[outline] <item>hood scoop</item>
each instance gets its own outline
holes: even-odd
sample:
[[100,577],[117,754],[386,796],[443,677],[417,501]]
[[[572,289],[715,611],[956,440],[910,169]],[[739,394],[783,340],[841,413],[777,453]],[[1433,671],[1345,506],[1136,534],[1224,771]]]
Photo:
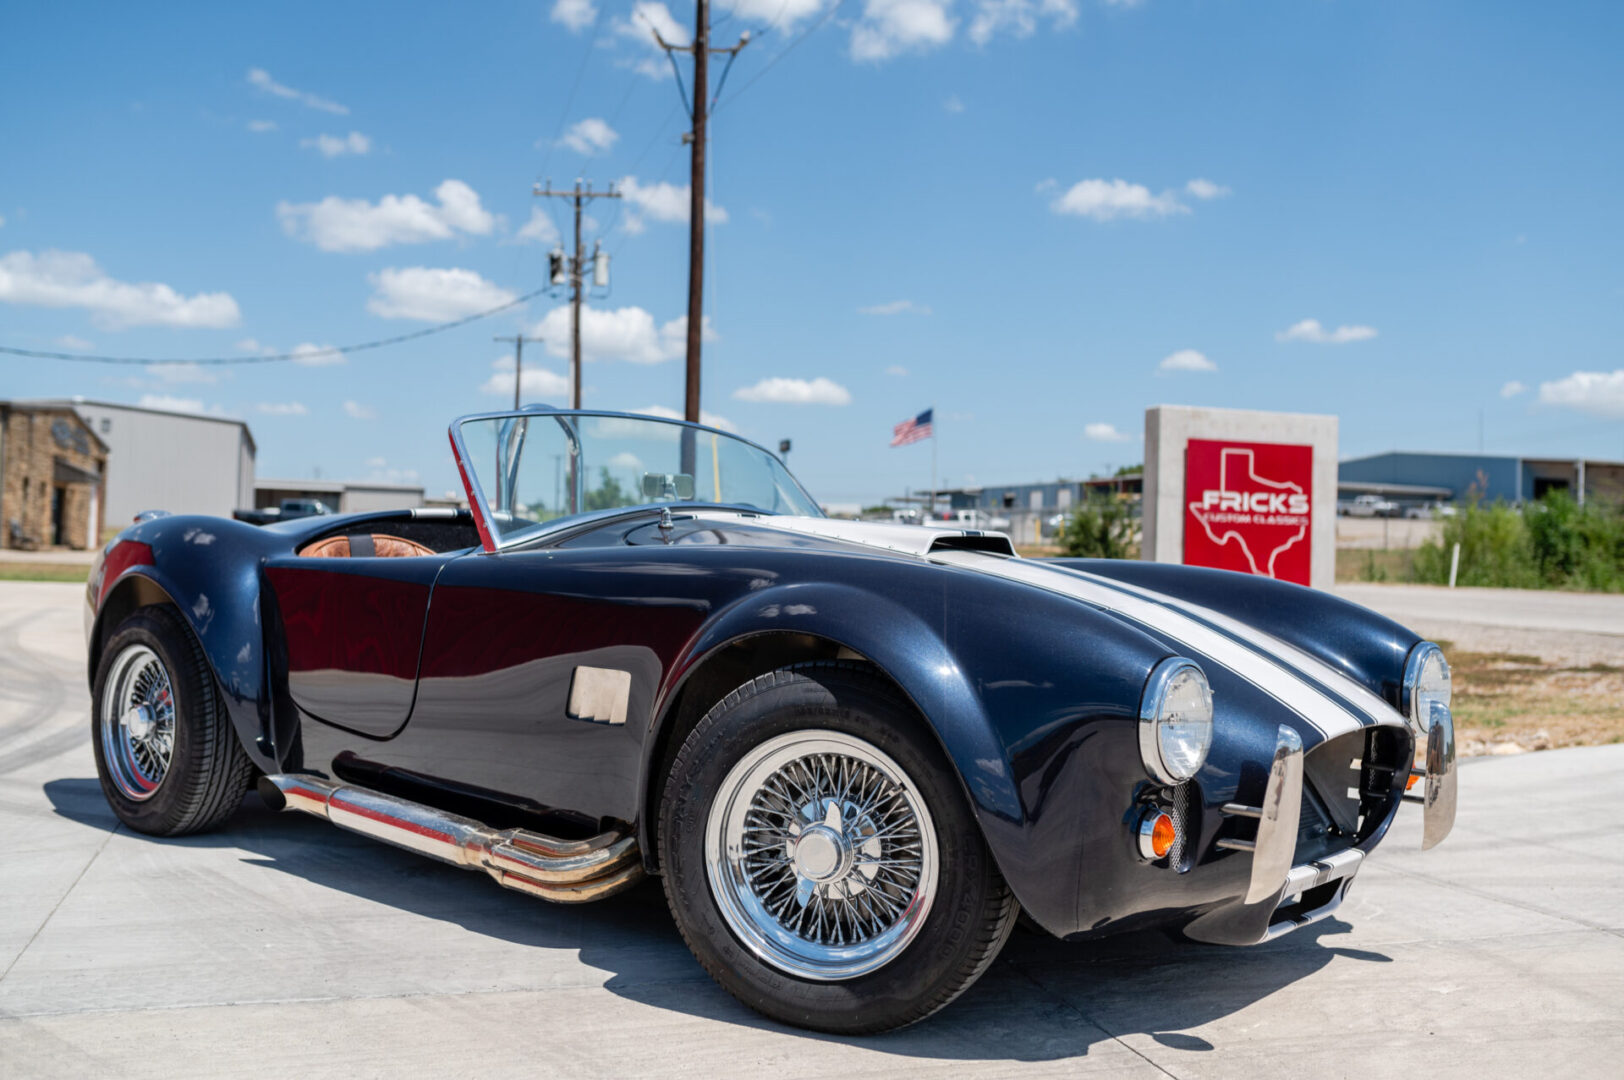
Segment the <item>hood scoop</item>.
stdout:
[[[875,547],[920,557],[943,551],[974,551],[1009,556],[1016,554],[1007,534],[988,531],[797,516],[796,515],[748,515],[751,526]],[[701,519],[738,521],[745,516],[738,513],[700,511],[694,516]]]

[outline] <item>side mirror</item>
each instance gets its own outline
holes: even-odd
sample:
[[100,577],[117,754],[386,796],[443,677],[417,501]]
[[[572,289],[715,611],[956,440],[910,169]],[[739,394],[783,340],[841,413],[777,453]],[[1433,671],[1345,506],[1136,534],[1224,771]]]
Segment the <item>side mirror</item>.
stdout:
[[642,494],[646,500],[691,500],[694,496],[694,477],[689,474],[644,473],[642,477]]

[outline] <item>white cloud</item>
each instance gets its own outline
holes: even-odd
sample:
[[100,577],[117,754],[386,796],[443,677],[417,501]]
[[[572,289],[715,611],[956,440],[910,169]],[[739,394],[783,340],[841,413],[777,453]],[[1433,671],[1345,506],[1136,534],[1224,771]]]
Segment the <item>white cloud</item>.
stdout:
[[1281,342],[1298,341],[1320,344],[1338,345],[1362,341],[1375,338],[1379,332],[1373,327],[1361,325],[1343,325],[1332,330],[1326,329],[1316,318],[1303,320],[1276,334],[1276,339]]
[[1610,419],[1624,419],[1624,367],[1610,372],[1577,371],[1562,379],[1541,383],[1537,399],[1543,404],[1564,407]]
[[186,383],[213,384],[219,381],[218,373],[211,368],[192,363],[150,364],[144,368],[146,374],[165,383],[176,384]]
[[[1188,209],[1171,190],[1154,195],[1146,186],[1117,179],[1086,179],[1078,182],[1050,202],[1050,208],[1054,213],[1087,217],[1097,221],[1108,221],[1120,218],[1147,219],[1189,213]],[[1039,190],[1044,190],[1053,185],[1053,181],[1046,181],[1039,185]]]
[[1113,424],[1104,422],[1093,422],[1085,424],[1084,431],[1084,437],[1092,441],[1111,442],[1123,442],[1128,440],[1128,436],[1117,429]]
[[[526,364],[522,374],[521,398],[537,399],[548,398],[567,400],[570,395],[570,381],[567,376],[538,366],[532,362]],[[513,396],[515,361],[511,355],[504,355],[492,363],[493,373],[481,387],[481,392],[504,397],[511,400]]]
[[72,334],[64,334],[55,339],[55,343],[64,348],[79,351],[88,351],[94,347],[92,342]]
[[611,30],[614,35],[643,48],[641,59],[628,63],[639,73],[654,79],[665,79],[671,76],[670,64],[655,39],[653,31],[657,31],[667,44],[680,47],[690,43],[689,30],[673,17],[666,5],[656,0],[640,0],[633,5],[629,17],[612,19]]
[[885,374],[896,377],[905,377],[909,375],[909,370],[905,367],[901,365],[890,365],[885,370]]
[[976,0],[976,12],[967,34],[977,46],[984,46],[998,33],[1007,33],[1018,38],[1030,37],[1035,31],[1040,18],[1047,19],[1053,29],[1067,29],[1076,22],[1078,11],[1076,0]]
[[47,250],[36,256],[26,251],[15,251],[0,257],[0,302],[56,308],[74,307],[90,311],[96,324],[110,329],[152,325],[191,328],[221,328],[236,325],[241,318],[237,303],[227,292],[201,293],[188,297],[161,283],[125,283],[108,277],[89,254]]
[[267,120],[249,120],[246,126],[249,131],[255,133],[266,133],[274,131],[278,129],[278,125],[275,121]]
[[313,138],[301,139],[300,146],[306,148],[315,148],[323,157],[332,158],[347,155],[363,156],[369,153],[371,148],[371,139],[358,131],[352,131],[346,136],[338,136],[323,133]]
[[[737,426],[725,417],[700,409],[700,423],[728,432],[737,432]],[[683,413],[665,406],[652,405],[639,409],[631,410],[638,414],[679,420],[683,418]]]
[[577,33],[592,25],[597,16],[597,9],[592,0],[555,0],[550,13],[551,21],[561,24],[571,31]]
[[736,389],[732,396],[739,400],[761,403],[796,404],[815,404],[841,406],[850,404],[852,399],[849,390],[825,377],[817,377],[810,380],[785,377],[767,377],[752,386]]
[[956,114],[963,113],[966,107],[960,98],[956,94],[948,97],[943,103],[943,107],[945,111],[951,114]]
[[[677,185],[663,181],[648,184],[640,183],[634,176],[627,176],[618,181],[617,187],[626,203],[635,213],[628,215],[625,225],[628,231],[636,233],[641,230],[641,215],[660,222],[686,224],[689,219],[689,209],[692,193],[689,185]],[[706,223],[713,225],[725,223],[729,220],[726,210],[706,199]]]
[[6,219],[3,215],[0,215],[0,227],[4,227]]
[[443,268],[410,267],[406,268],[387,268],[367,276],[375,291],[367,303],[367,310],[378,317],[413,319],[430,322],[446,322],[511,303],[517,295],[485,279],[474,271],[460,268]]
[[263,68],[253,68],[248,71],[247,80],[250,84],[263,91],[277,97],[297,101],[310,108],[339,115],[348,115],[350,110],[345,106],[308,92],[298,90],[277,82]]
[[623,451],[608,459],[604,464],[609,468],[624,469],[640,471],[644,468],[642,460],[629,451]]
[[560,235],[555,223],[547,213],[539,208],[533,206],[529,221],[516,232],[513,243],[530,243],[553,244],[559,241]]
[[589,156],[605,154],[610,151],[619,138],[619,134],[602,118],[588,117],[571,126],[559,140],[560,144],[581,154]]
[[433,205],[415,195],[385,195],[378,203],[330,196],[317,203],[294,204],[285,201],[277,203],[276,212],[287,235],[316,244],[321,250],[336,252],[371,251],[394,244],[417,243],[450,238],[457,232],[487,236],[495,226],[495,217],[481,206],[479,195],[462,180],[447,179],[434,190],[439,205]]
[[368,458],[365,463],[369,469],[381,469],[386,467],[388,463],[386,458],[379,456]]
[[358,420],[370,420],[376,418],[376,411],[371,407],[352,400],[345,400],[342,405],[343,410],[348,417]]
[[1520,395],[1526,392],[1528,388],[1525,384],[1517,380],[1512,380],[1505,383],[1498,392],[1503,399],[1509,399]]
[[955,32],[957,21],[950,13],[951,0],[866,0],[861,16],[851,29],[850,54],[856,61],[882,61],[908,51],[925,51],[947,44]]
[[296,401],[282,403],[272,402],[260,402],[255,407],[258,412],[265,415],[278,416],[303,416],[308,415],[308,408],[303,404]]
[[918,304],[910,300],[903,299],[875,305],[859,307],[858,312],[865,315],[886,316],[905,314],[927,315],[931,314],[931,307],[924,305]]
[[1185,191],[1194,198],[1201,200],[1209,200],[1224,197],[1231,194],[1231,189],[1202,178],[1196,178],[1186,182]]
[[1218,370],[1218,366],[1201,352],[1191,349],[1182,349],[1168,355],[1159,362],[1158,369],[1164,371],[1213,372]]
[[[656,364],[683,356],[686,349],[687,318],[680,316],[657,326],[652,315],[643,308],[634,306],[615,309],[600,309],[583,304],[581,315],[582,354],[585,361],[621,361],[639,364]],[[529,333],[544,340],[548,353],[560,358],[570,356],[570,315],[568,306],[559,306],[549,311]],[[702,330],[705,340],[714,340],[715,336],[707,318]]]
[[300,366],[314,367],[346,364],[346,358],[344,354],[336,351],[334,346],[328,344],[302,343],[297,345],[291,351],[294,363]]
[[165,394],[150,394],[143,394],[138,403],[140,407],[165,411],[189,413],[205,413],[204,403],[199,399],[178,397]]

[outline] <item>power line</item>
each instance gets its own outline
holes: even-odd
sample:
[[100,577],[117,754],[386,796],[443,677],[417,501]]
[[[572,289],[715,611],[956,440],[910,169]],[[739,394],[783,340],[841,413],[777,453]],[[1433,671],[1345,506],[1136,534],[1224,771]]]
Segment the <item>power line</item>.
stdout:
[[272,363],[302,360],[320,356],[355,353],[395,345],[445,332],[523,305],[549,291],[550,286],[544,286],[496,307],[445,323],[392,337],[350,345],[329,347],[320,349],[262,355],[193,358],[146,358],[53,352],[0,345],[0,353],[22,357],[133,366],[184,364],[204,366],[223,366]]
[[[793,39],[730,97],[729,101],[735,100],[763,77],[810,36],[825,26],[843,6],[844,0],[837,0],[819,20],[809,26]],[[719,101],[717,106],[718,110],[723,103]]]

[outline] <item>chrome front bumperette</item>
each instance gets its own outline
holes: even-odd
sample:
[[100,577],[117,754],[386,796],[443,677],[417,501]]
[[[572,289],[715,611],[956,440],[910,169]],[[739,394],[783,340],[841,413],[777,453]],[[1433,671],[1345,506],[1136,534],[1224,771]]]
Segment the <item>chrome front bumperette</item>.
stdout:
[[1423,796],[1404,795],[1404,801],[1422,804],[1424,814],[1422,848],[1428,850],[1443,840],[1452,829],[1456,813],[1457,772],[1455,740],[1451,713],[1447,709],[1436,708],[1428,731],[1425,769],[1419,772],[1426,779]]
[[[1215,843],[1219,849],[1251,852],[1252,862],[1245,898],[1204,914],[1185,927],[1186,936],[1206,942],[1241,945],[1262,943],[1328,916],[1340,905],[1366,853],[1351,847],[1303,864],[1293,865],[1303,794],[1303,745],[1295,730],[1282,725],[1278,728],[1277,743],[1261,807],[1227,803],[1221,809],[1225,816],[1257,820],[1254,840],[1222,838]],[[1423,849],[1432,848],[1448,834],[1454,821],[1456,801],[1456,772],[1453,724],[1447,711],[1437,710],[1428,736],[1425,796],[1405,796],[1405,800],[1424,804]]]
[[582,841],[567,841],[520,829],[496,830],[481,823],[377,791],[307,775],[277,774],[260,778],[259,793],[274,810],[297,810],[323,818],[340,827],[455,865],[487,871],[500,885],[556,902],[573,903],[598,899],[629,888],[644,876],[635,837],[609,831]]

